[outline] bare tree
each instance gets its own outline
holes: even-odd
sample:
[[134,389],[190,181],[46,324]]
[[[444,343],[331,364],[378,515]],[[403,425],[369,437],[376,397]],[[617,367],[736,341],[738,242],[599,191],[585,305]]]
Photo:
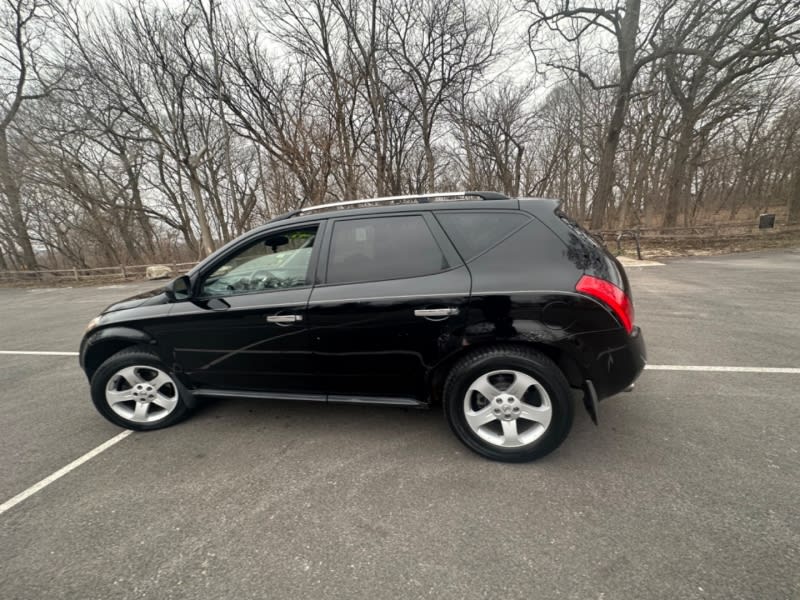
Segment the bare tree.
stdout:
[[[613,89],[613,98],[606,126],[598,171],[599,178],[592,202],[591,227],[599,229],[604,226],[608,209],[613,201],[613,189],[616,177],[615,161],[636,79],[643,67],[662,56],[666,49],[654,49],[652,43],[674,1],[663,0],[654,7],[654,14],[644,18],[641,0],[619,0],[574,5],[570,0],[532,0],[527,4],[534,19],[528,31],[529,44],[534,54],[539,55],[543,64],[574,74],[588,82],[596,90]],[[559,42],[574,45],[574,50],[579,50],[581,41],[585,38],[610,39],[616,59],[616,69],[605,80],[599,80],[593,74],[580,51],[563,53],[560,46],[548,49],[542,46],[542,41],[548,38],[550,32]]]
[[[91,75],[106,92],[115,109],[141,125],[152,143],[157,146],[159,161],[168,160],[170,164],[161,164],[159,169],[174,168],[181,172],[177,176],[187,178],[192,201],[191,208],[197,219],[201,249],[206,255],[215,249],[209,221],[208,208],[202,193],[201,171],[209,148],[202,137],[203,120],[209,118],[209,113],[203,111],[202,100],[192,88],[191,61],[185,60],[183,38],[187,25],[179,18],[171,18],[170,14],[153,10],[140,1],[120,12],[112,12],[102,24],[102,29],[95,29],[88,39],[78,40]],[[180,186],[173,199],[183,204],[183,191]]]
[[457,188],[490,188],[511,194],[559,196],[568,212],[594,226],[665,226],[743,218],[774,210],[791,221],[800,221],[800,113],[796,67],[798,7],[788,0],[586,0],[534,0],[524,3],[531,18],[526,48],[519,53],[507,40],[517,31],[503,19],[512,0],[398,0],[314,0],[300,4],[282,0],[261,0],[253,7],[214,0],[192,0],[184,5],[142,0],[65,12],[52,0],[4,0],[0,75],[0,268],[35,268],[37,264],[85,266],[196,257],[281,211],[342,198]]
[[[789,65],[800,49],[800,10],[792,1],[738,0],[734,2],[713,0],[690,5],[674,24],[664,28],[662,46],[681,48],[683,52],[668,54],[662,63],[668,88],[680,109],[681,115],[667,192],[667,202],[663,220],[664,227],[675,226],[680,208],[685,210],[688,181],[686,170],[694,137],[702,138],[717,126],[753,104],[747,89],[762,70],[786,59]],[[760,87],[770,86],[770,80],[758,82]]]
[[395,95],[398,101],[419,126],[425,157],[428,191],[435,191],[436,175],[433,145],[435,126],[442,110],[451,98],[469,88],[480,75],[485,72],[497,57],[496,39],[501,20],[499,12],[491,7],[481,13],[464,0],[401,0],[385,7],[389,33],[388,54],[394,69],[406,86],[401,86]]
[[532,89],[530,85],[516,85],[510,82],[505,82],[494,89],[472,98],[466,98],[451,116],[457,124],[456,137],[463,152],[465,160],[467,187],[475,189],[500,189],[512,196],[519,196],[523,172],[523,160],[534,135],[535,115],[530,107]]
[[[244,202],[245,206],[241,206],[236,197],[243,191],[238,190],[232,160],[231,136],[225,112],[223,100],[223,59],[220,55],[224,50],[220,38],[220,28],[225,28],[229,32],[231,27],[225,22],[217,0],[194,0],[183,16],[185,29],[183,38],[185,51],[182,55],[191,73],[197,77],[212,90],[216,104],[217,115],[222,137],[221,141],[222,163],[228,190],[228,201],[232,208],[235,222],[240,223],[252,209],[252,202]],[[199,22],[203,37],[188,35],[195,19]],[[209,66],[200,57],[205,54],[210,55],[211,59]],[[226,241],[231,237],[229,231],[224,231],[223,236]],[[215,185],[215,192],[222,186]]]
[[57,5],[47,0],[5,0],[0,9],[0,22],[2,26],[0,42],[0,56],[2,63],[0,74],[0,184],[10,215],[8,230],[12,232],[15,244],[21,251],[20,265],[27,269],[36,269],[37,263],[24,214],[18,167],[12,164],[9,146],[10,131],[22,108],[27,104],[47,96],[60,82],[64,72],[60,66],[53,64],[53,58],[58,58],[59,49],[55,47],[46,48],[58,17]]

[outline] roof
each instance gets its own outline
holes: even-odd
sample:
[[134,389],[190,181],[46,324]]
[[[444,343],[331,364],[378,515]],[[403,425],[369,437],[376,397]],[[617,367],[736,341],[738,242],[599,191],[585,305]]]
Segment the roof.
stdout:
[[280,215],[230,241],[204,259],[189,271],[190,275],[228,251],[231,247],[247,243],[249,239],[261,234],[283,221],[290,221],[299,225],[305,222],[312,222],[331,217],[370,215],[375,212],[415,212],[421,210],[440,209],[469,210],[483,207],[495,209],[519,209],[521,200],[531,202],[526,209],[535,213],[544,212],[552,212],[558,205],[558,200],[543,198],[512,198],[496,192],[480,191],[468,191],[464,192],[446,192],[420,195],[381,197],[312,206]]
[[413,206],[419,209],[421,205],[434,203],[438,204],[442,202],[464,204],[462,202],[512,200],[504,194],[490,191],[463,191],[461,192],[442,192],[425,194],[379,197],[345,201],[305,207],[276,217],[268,222],[270,223],[281,220],[292,219],[313,214],[317,217],[319,212],[330,213],[346,210],[348,214],[358,214],[362,212],[372,212],[372,209],[391,207]]

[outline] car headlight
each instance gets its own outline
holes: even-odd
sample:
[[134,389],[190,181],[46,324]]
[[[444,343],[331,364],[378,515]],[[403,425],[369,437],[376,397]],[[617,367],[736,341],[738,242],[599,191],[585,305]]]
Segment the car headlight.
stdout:
[[98,316],[89,321],[89,322],[86,327],[85,332],[88,332],[93,329],[99,324],[101,318],[102,317]]

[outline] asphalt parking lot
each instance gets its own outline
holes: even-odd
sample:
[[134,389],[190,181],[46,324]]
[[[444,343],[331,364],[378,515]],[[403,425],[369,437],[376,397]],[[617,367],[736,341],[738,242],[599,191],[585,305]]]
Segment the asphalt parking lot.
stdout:
[[[800,372],[727,372],[648,369],[632,392],[602,402],[598,429],[581,409],[569,438],[557,452],[534,464],[495,464],[470,453],[452,436],[440,412],[366,407],[210,400],[187,422],[166,430],[128,436],[0,515],[0,599],[216,598],[564,598],[587,599],[642,598],[798,599],[800,589]],[[636,296],[637,323],[644,329],[652,366],[800,367],[800,249],[670,261],[662,266],[628,268]],[[0,503],[12,498],[121,432],[96,414],[75,356],[2,354],[0,366]],[[86,322],[108,303],[150,287],[147,283],[64,290],[0,289],[0,351],[75,351]]]

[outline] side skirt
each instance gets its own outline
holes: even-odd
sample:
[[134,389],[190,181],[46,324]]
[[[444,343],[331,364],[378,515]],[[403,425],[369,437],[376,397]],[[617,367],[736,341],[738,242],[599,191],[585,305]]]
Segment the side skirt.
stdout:
[[328,395],[328,402],[334,403],[357,404],[377,405],[419,408],[429,408],[428,404],[412,398],[392,397],[368,396]]
[[236,399],[275,400],[326,402],[326,395],[322,394],[303,394],[295,393],[240,391],[233,390],[211,389],[197,389],[193,391],[194,396]]
[[203,397],[241,399],[298,401],[372,405],[417,408],[429,408],[428,404],[412,398],[372,396],[333,395],[317,394],[304,394],[273,392],[240,391],[217,389],[197,389],[190,391],[195,397]]

